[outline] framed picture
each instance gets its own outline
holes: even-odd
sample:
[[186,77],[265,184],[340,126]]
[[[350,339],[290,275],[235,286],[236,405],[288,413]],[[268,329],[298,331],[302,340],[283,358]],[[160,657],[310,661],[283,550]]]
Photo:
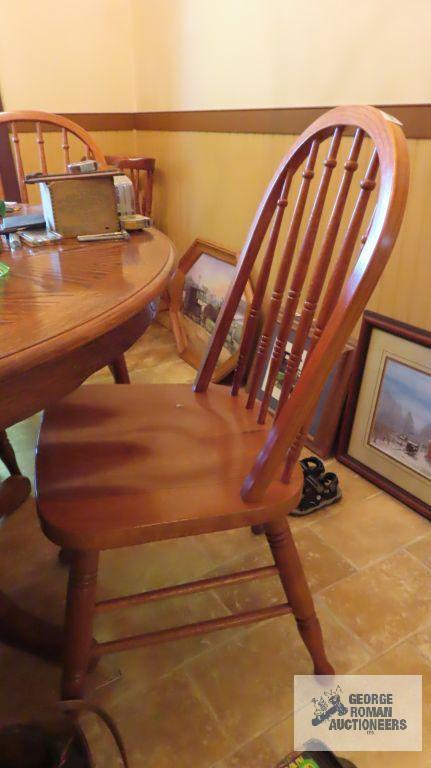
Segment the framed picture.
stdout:
[[[308,434],[304,444],[311,450],[322,458],[327,459],[334,453],[343,406],[346,400],[350,376],[352,368],[354,347],[350,342],[345,348],[331,372],[326,382],[315,410]],[[288,340],[270,402],[269,412],[275,412],[279,399],[289,356],[294,340],[299,318],[297,315]],[[267,380],[270,357],[257,393],[257,399],[262,400]],[[310,346],[310,339],[307,340],[298,372],[300,374]],[[271,344],[271,353],[278,331],[279,325],[278,321],[275,327]]]
[[[224,299],[234,277],[237,260],[236,254],[219,246],[196,238],[179,263],[170,287],[170,316],[179,354],[184,360],[197,369],[200,364],[209,342]],[[240,302],[213,376],[213,381],[219,381],[227,376],[235,367],[241,341],[252,300],[252,289],[249,283]]]
[[420,513],[431,519],[431,333],[374,313],[365,312],[355,359],[352,381],[341,431],[337,457],[342,462]]

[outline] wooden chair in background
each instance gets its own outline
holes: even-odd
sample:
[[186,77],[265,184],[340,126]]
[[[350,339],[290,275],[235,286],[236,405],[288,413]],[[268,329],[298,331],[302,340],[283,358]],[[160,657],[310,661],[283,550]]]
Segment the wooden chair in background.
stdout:
[[[398,124],[371,106],[336,108],[318,119],[295,142],[270,182],[252,225],[193,390],[186,385],[131,385],[124,393],[113,387],[82,387],[45,412],[37,455],[38,510],[43,531],[53,542],[72,551],[66,611],[62,696],[81,697],[89,664],[105,654],[293,613],[300,633],[319,675],[332,673],[312,599],[286,516],[298,504],[303,482],[298,462],[302,441],[323,385],[366,305],[390,255],[402,221],[408,187],[408,158],[405,138]],[[98,558],[101,550],[264,523],[275,565],[112,599],[96,601]],[[91,639],[94,613],[279,574],[287,599],[283,604],[178,627],[97,643]],[[262,247],[263,251],[252,307],[243,337],[231,392],[226,387],[209,383],[248,279]],[[274,420],[268,424],[268,405],[292,323],[298,310],[302,309]],[[279,238],[281,254],[257,350],[252,345]],[[282,305],[282,318],[272,354],[263,402],[257,404],[256,393],[262,371],[268,359],[273,328]],[[254,357],[250,390],[246,395],[241,387],[249,358]],[[304,344],[311,330],[312,345],[301,374],[297,375]],[[356,174],[361,150],[368,160],[364,175]],[[295,201],[292,182],[297,174],[300,181]],[[347,216],[349,202],[353,204],[353,214]],[[308,221],[303,221],[305,209],[310,211]],[[341,173],[333,174],[338,161]]]
[[[155,166],[155,159],[144,157],[129,158],[115,155],[106,155],[106,161],[109,165],[114,166],[124,171],[128,171],[134,188],[136,208],[136,212],[151,218],[153,190],[153,185]],[[140,181],[140,174],[143,174],[143,186]]]

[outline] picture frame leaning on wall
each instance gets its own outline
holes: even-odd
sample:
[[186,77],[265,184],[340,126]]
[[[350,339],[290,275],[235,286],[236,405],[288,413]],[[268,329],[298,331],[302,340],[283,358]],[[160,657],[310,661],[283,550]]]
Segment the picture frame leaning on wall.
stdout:
[[336,457],[356,472],[426,517],[431,518],[431,332],[367,311],[364,315],[354,363],[351,385],[344,415]]
[[[219,312],[228,289],[233,279],[237,263],[237,254],[216,244],[197,238],[180,259],[169,289],[170,298],[169,309],[172,328],[180,357],[195,368],[198,369],[208,344]],[[252,285],[248,282],[214,373],[212,381],[218,382],[225,378],[236,366],[240,344],[250,309],[253,294]]]

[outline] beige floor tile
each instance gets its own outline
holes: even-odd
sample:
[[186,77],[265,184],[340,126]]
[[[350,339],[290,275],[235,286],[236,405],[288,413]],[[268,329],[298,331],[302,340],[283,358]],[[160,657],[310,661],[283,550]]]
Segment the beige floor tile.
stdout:
[[216,764],[213,768],[275,768],[277,761],[277,753],[263,736],[252,740],[241,747],[228,757],[221,762]]
[[381,653],[410,634],[418,630],[428,618],[431,606],[431,575],[424,566],[406,552],[399,552],[378,563],[367,568],[328,588],[322,597],[324,603],[340,620],[377,653]]
[[[414,556],[420,560],[426,567],[431,569],[431,532],[417,541],[407,546],[407,550]],[[428,522],[428,525],[431,526],[431,522]]]
[[[201,688],[228,732],[236,742],[243,743],[288,716],[293,706],[292,692],[294,674],[309,674],[312,670],[312,663],[299,635],[293,617],[287,616],[242,631],[230,641],[191,661],[186,668]],[[328,655],[339,673],[345,673],[359,666],[369,659],[369,655],[360,642],[349,635],[323,607],[318,611],[321,622]]]
[[292,714],[289,717],[283,720],[265,732],[264,736],[265,740],[269,743],[276,754],[278,762],[287,755],[294,751],[294,718]]
[[[95,637],[102,642],[116,637],[129,636],[218,617],[229,613],[212,593],[206,592],[186,597],[173,599],[136,607],[132,609],[110,612],[98,617],[95,624]],[[140,680],[140,689],[145,690],[151,687],[160,679],[200,654],[206,653],[217,645],[227,642],[239,632],[239,628],[235,628],[172,642],[167,642],[113,655],[108,657],[121,673],[123,679],[118,683],[125,689],[136,680]]]
[[410,637],[409,642],[414,644],[417,649],[429,664],[431,664],[431,624],[429,624],[423,628],[411,638]]
[[248,741],[292,711],[293,705],[293,670],[304,673],[310,670],[309,662],[296,640],[296,629],[290,617],[284,617],[243,631],[230,642],[216,648],[208,654],[195,659],[187,665],[188,672],[211,704],[220,721],[235,743],[242,743]]
[[431,526],[430,522],[382,492],[366,500],[345,504],[342,509],[337,509],[334,515],[313,525],[312,530],[316,532],[329,544],[341,552],[357,567],[364,567],[371,562],[392,552],[402,546],[427,533]]
[[157,588],[199,579],[213,567],[209,555],[190,537],[146,544],[141,546],[111,550],[102,553],[98,580],[100,592],[111,596],[115,596]]
[[228,563],[235,560],[234,567],[237,567],[236,563],[239,558],[252,553],[266,552],[268,546],[264,535],[254,535],[249,527],[245,527],[239,529],[199,535],[194,537],[195,542],[207,553],[208,560],[211,564],[209,570]]
[[[423,695],[423,753],[413,752],[396,753],[394,752],[378,753],[378,765],[384,768],[405,768],[405,766],[428,765],[431,757],[431,666],[423,657],[415,645],[415,639],[405,642],[378,658],[371,661],[358,671],[359,674],[377,674],[400,675],[417,674],[422,675]],[[352,753],[344,755],[357,762],[358,768],[374,768],[377,755],[373,753]]]
[[295,536],[295,539],[309,585],[313,592],[317,592],[353,573],[355,569],[347,561],[343,556],[341,548],[337,551],[330,546],[312,529],[308,528],[298,532]]
[[210,708],[186,675],[182,672],[177,672],[164,679],[147,692],[141,688],[139,677],[126,691],[119,686],[111,686],[99,692],[96,699],[115,719],[124,739],[130,761],[132,766],[150,768],[189,768],[194,767],[205,768],[222,759],[232,751],[234,744],[226,736]]
[[319,597],[315,600],[316,610],[322,629],[327,655],[338,674],[347,674],[352,672],[369,660],[371,656],[370,652],[363,642],[338,623],[337,619],[327,609]]

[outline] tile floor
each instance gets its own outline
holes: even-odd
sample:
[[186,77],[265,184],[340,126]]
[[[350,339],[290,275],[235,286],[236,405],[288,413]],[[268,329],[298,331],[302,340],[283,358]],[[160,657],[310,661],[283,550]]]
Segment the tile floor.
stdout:
[[[290,616],[257,625],[109,657],[101,663],[92,680],[95,698],[114,715],[126,741],[133,768],[270,768],[293,747],[292,690],[294,673],[308,673],[312,668]],[[349,756],[359,768],[400,768],[412,764],[431,767],[431,524],[334,460],[328,463],[339,475],[344,496],[340,504],[304,519],[290,519],[315,597],[330,656],[338,672],[422,673],[424,684],[424,752],[419,760],[417,753],[386,753],[378,755],[353,753]],[[141,548],[103,553],[98,591],[104,597],[196,578],[231,568],[246,568],[270,562],[265,541],[245,530],[149,545]],[[67,571],[56,563],[56,548],[39,532],[32,498],[0,528],[0,584],[22,604],[46,618],[61,622]],[[117,633],[142,631],[247,609],[281,598],[278,582],[269,580],[252,585],[248,584],[99,617],[95,634],[101,639]],[[38,714],[57,697],[60,670],[37,659],[3,646],[0,650],[0,722],[13,722]],[[157,323],[127,356],[133,381],[192,381],[195,371],[177,358],[171,334]],[[31,475],[38,417],[34,417],[9,431],[24,470]],[[96,752],[105,768],[116,765],[107,739],[95,725],[87,723]],[[105,370],[91,380],[111,382]]]

